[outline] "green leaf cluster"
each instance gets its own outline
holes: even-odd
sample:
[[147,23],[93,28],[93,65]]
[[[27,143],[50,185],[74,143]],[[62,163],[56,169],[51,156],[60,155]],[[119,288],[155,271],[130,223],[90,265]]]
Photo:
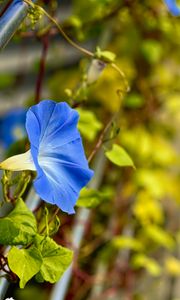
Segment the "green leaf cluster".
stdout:
[[36,220],[33,214],[27,207],[22,199],[18,199],[15,207],[6,217],[0,218],[0,244],[5,245],[26,245],[32,242],[37,232],[37,227]]
[[[18,276],[20,280],[20,288],[24,288],[26,284],[35,274],[38,281],[47,281],[53,283],[57,281],[68,267],[72,260],[72,251],[59,245],[48,236],[39,235],[37,229],[37,224],[36,219],[32,212],[28,209],[23,200],[21,198],[17,200],[15,207],[7,216],[0,219],[0,244],[5,245],[12,245],[12,246],[7,255],[8,263],[10,270]],[[17,244],[20,247],[16,247]]]
[[19,249],[13,246],[8,254],[8,263],[11,270],[19,277],[20,281],[20,288],[24,288],[26,284],[32,277],[36,275],[36,279],[41,282],[45,280],[51,283],[56,283],[70,264],[72,260],[72,251],[64,247],[57,245],[51,238],[47,237],[40,236],[36,236],[34,245],[27,249]]

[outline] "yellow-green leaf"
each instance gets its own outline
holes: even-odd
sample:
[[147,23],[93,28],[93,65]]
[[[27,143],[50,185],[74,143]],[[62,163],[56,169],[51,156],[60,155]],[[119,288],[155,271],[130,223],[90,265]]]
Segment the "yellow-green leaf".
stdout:
[[143,254],[138,254],[134,255],[131,261],[131,263],[133,267],[139,269],[137,268],[142,268],[142,267],[146,269],[152,276],[159,276],[161,273],[161,268],[160,266],[154,259],[150,258]]
[[110,63],[114,62],[116,58],[116,54],[110,51],[106,51],[108,50],[103,51],[98,47],[96,48],[95,57],[97,58],[104,61],[105,62]]
[[144,233],[152,240],[157,244],[164,247],[169,249],[173,249],[175,245],[175,242],[170,234],[164,230],[160,227],[155,225],[149,225],[145,228],[144,229]]
[[112,244],[113,246],[118,249],[131,249],[137,251],[142,251],[143,249],[143,244],[139,241],[136,239],[132,237],[124,236],[118,236],[114,238],[113,237]]
[[38,278],[42,278],[46,281],[53,283],[57,282],[72,262],[72,258],[73,254],[71,250],[67,248],[63,247],[59,245],[49,237],[37,236],[35,241],[38,249],[42,256],[42,264],[38,274]]
[[130,166],[134,168],[135,168],[134,164],[131,158],[127,152],[120,146],[116,144],[113,144],[113,146],[111,150],[105,152],[106,157],[112,162],[117,165],[122,167],[125,166]]
[[20,281],[20,288],[24,288],[26,284],[34,275],[38,273],[41,267],[42,262],[42,258],[40,253],[36,247],[32,246],[31,248],[27,249],[19,249],[14,246],[13,246],[9,252],[8,255],[8,263],[11,270],[19,277]]
[[22,199],[18,199],[15,208],[5,217],[4,218],[0,218],[0,243],[4,245],[25,245],[31,242],[35,235],[37,231],[37,229],[36,220],[33,214],[28,208]]
[[80,116],[80,118],[78,124],[78,128],[83,136],[87,139],[87,140],[92,141],[94,140],[97,134],[102,127],[102,123],[96,118],[95,114],[91,111],[86,110],[79,108],[77,110]]

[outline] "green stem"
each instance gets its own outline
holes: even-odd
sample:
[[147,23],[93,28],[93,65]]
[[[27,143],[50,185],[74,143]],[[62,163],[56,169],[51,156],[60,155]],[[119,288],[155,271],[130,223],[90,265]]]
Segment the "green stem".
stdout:
[[45,232],[45,229],[48,234],[46,235],[49,235],[49,226],[51,223],[56,217],[60,209],[59,208],[58,206],[55,211],[52,216],[51,216],[49,220],[48,221],[47,214],[46,212],[46,220],[45,221],[46,225],[41,229],[40,234],[43,234],[44,230]]
[[51,22],[55,24],[58,29],[63,37],[65,38],[65,40],[75,48],[83,53],[88,56],[93,57],[94,57],[94,54],[88,50],[82,47],[77,44],[72,40],[68,37],[68,36],[64,31],[57,21],[47,12],[40,6],[35,4],[28,0],[24,0],[24,2],[31,6],[32,8],[36,8],[46,16]]

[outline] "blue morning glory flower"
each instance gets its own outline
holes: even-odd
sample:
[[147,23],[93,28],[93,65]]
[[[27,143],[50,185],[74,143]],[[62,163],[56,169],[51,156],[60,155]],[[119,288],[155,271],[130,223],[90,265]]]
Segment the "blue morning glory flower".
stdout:
[[166,4],[170,12],[175,16],[179,16],[180,14],[180,7],[177,5],[176,0],[164,0],[164,1]]
[[6,149],[12,144],[16,141],[26,136],[25,123],[27,110],[23,108],[14,108],[0,117],[0,144]]
[[79,195],[80,190],[87,184],[93,175],[93,171],[89,169],[87,160],[85,156],[82,142],[80,134],[77,128],[77,124],[79,116],[76,110],[70,108],[69,105],[64,102],[59,103],[49,100],[45,100],[33,106],[28,110],[26,120],[26,128],[31,147],[30,150],[23,154],[17,155],[9,158],[0,164],[1,169],[18,170],[37,170],[37,177],[34,182],[34,186],[36,191],[42,199],[51,204],[55,204],[65,212],[74,213],[74,206]]

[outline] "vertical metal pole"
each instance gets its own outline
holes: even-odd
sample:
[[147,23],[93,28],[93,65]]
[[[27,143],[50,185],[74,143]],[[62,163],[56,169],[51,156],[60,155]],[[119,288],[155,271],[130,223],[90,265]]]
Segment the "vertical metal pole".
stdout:
[[21,0],[14,0],[12,3],[0,18],[0,49],[1,49],[6,46],[6,45],[12,37],[27,14],[28,10],[28,5]]
[[[28,12],[28,5],[26,4],[21,0],[14,0],[5,10],[7,3],[10,1],[6,0],[5,0],[0,7],[0,13],[3,13],[1,17],[0,18],[0,49],[4,48],[16,31],[26,16]],[[9,283],[5,278],[1,278],[0,281],[0,299],[4,298],[9,285]],[[32,210],[39,202],[39,198],[34,192],[34,195],[31,194],[33,193],[31,190],[30,196],[27,200],[30,207]]]
[[13,0],[3,0],[2,4],[1,2],[0,5],[0,16],[2,16],[2,15],[8,7],[12,1]]

